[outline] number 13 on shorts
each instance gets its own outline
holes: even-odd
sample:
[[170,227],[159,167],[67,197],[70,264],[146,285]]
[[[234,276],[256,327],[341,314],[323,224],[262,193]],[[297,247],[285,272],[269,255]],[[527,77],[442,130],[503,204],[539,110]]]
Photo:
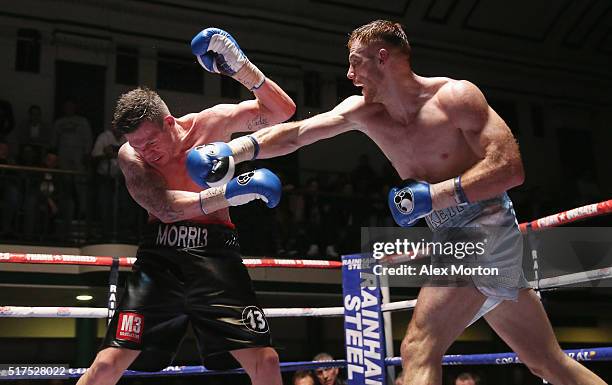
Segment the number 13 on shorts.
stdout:
[[243,310],[242,317],[242,321],[245,326],[250,330],[257,333],[264,333],[268,332],[269,328],[268,324],[262,309],[256,306],[248,306]]

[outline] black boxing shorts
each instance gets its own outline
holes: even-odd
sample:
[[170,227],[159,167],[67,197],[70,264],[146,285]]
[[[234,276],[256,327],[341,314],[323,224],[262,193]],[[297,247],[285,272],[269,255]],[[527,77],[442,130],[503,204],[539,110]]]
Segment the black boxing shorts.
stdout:
[[236,232],[226,226],[185,222],[166,224],[157,222],[149,224],[137,253],[137,260],[127,280],[125,290],[102,343],[104,347],[117,347],[140,350],[141,354],[129,369],[145,371],[156,371],[170,365],[190,324],[193,329],[201,357],[206,367],[213,369],[231,368],[239,365],[227,352],[239,349],[271,346],[271,342],[268,323],[257,301],[249,274],[242,262]]

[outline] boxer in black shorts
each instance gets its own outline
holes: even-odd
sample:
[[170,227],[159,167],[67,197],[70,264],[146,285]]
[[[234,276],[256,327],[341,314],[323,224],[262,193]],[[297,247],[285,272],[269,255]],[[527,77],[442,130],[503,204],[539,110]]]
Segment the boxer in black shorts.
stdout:
[[201,356],[207,368],[231,368],[233,362],[226,352],[247,347],[265,347],[271,345],[268,323],[256,299],[248,272],[242,262],[236,232],[228,227],[216,224],[205,225],[192,222],[182,222],[167,224],[156,222],[149,225],[137,254],[137,261],[129,278],[122,299],[107,331],[104,346],[128,348],[143,351],[132,365],[131,369],[147,371],[160,370],[171,363],[190,322],[194,331]]
[[145,88],[138,88],[123,95],[118,100],[113,119],[114,128],[125,134],[127,141],[119,150],[118,161],[131,196],[150,214],[150,224],[138,250],[138,258],[101,350],[88,370],[79,380],[78,384],[115,384],[128,367],[141,370],[159,370],[170,363],[190,323],[193,328],[204,363],[209,367],[227,367],[226,358],[231,354],[246,371],[254,385],[282,385],[278,354],[271,348],[268,324],[256,300],[248,273],[242,263],[235,231],[229,216],[228,206],[240,205],[260,198],[271,208],[279,202],[281,186],[278,178],[268,170],[256,170],[233,179],[224,185],[205,189],[192,181],[185,167],[186,154],[193,147],[214,141],[228,141],[233,133],[248,130],[252,131],[286,120],[295,113],[295,104],[283,90],[249,62],[228,32],[210,27],[197,35],[192,42],[192,50],[206,70],[232,76],[254,93],[255,98],[234,105],[223,104],[177,118],[171,115],[169,109],[157,93]]

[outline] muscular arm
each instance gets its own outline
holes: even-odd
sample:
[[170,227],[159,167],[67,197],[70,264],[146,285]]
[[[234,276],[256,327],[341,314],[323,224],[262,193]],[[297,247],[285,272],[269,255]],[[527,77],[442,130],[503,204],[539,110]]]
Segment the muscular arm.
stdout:
[[319,140],[332,137],[344,132],[361,128],[358,116],[358,111],[363,102],[361,97],[357,96],[351,96],[338,105],[332,110],[298,122],[290,122],[272,126],[252,134],[258,142],[260,147],[258,158],[270,158],[285,155],[294,151],[303,146],[310,144]]
[[[488,104],[484,96],[477,87],[465,80],[451,85],[449,90],[441,98],[441,104],[448,112],[450,118],[461,130],[472,151],[480,157],[479,161],[461,175],[461,184],[470,202],[491,198],[504,192],[509,189],[522,183],[524,179],[523,167],[518,146],[509,128],[503,120]],[[433,197],[434,209],[444,208],[455,204],[452,180],[443,182],[433,185]]]
[[125,177],[126,183],[128,190],[135,201],[150,213],[165,223],[175,222],[192,218],[202,215],[200,204],[200,197],[199,193],[184,191],[172,190],[168,190],[162,177],[154,170],[145,164],[138,156],[133,149],[126,144],[120,148],[118,159],[120,167]]
[[259,89],[254,90],[255,99],[244,101],[238,104],[230,106],[226,105],[227,121],[226,129],[231,133],[235,132],[254,131],[289,119],[295,112],[296,106],[292,99],[274,82],[267,78]]

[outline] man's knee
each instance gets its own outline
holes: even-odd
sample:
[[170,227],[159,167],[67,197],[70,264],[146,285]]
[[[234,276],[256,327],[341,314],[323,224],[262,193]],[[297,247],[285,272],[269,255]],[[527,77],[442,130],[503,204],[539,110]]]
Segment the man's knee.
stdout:
[[266,377],[272,373],[279,371],[279,357],[277,353],[273,348],[266,348],[256,349],[254,364],[250,369],[249,375],[253,378],[260,377]]
[[277,353],[274,349],[270,348],[263,348],[259,354],[258,360],[259,366],[268,370],[278,370],[280,362],[279,357]]
[[89,369],[88,370],[88,379],[94,383],[98,383],[102,380],[113,377],[117,371],[118,361],[113,355],[103,354],[99,353]]
[[91,366],[88,370],[88,383],[96,384],[103,383],[107,380],[121,375],[126,367],[130,365],[128,361],[132,359],[128,357],[133,355],[131,351],[127,351],[123,349],[108,348],[99,352]]

